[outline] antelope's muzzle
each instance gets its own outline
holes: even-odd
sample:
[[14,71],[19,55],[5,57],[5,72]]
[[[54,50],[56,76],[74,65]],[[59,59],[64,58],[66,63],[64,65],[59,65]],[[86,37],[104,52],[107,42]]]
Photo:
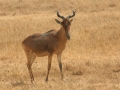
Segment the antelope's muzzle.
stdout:
[[70,34],[71,33],[67,32],[67,36],[66,34],[68,40],[70,40]]

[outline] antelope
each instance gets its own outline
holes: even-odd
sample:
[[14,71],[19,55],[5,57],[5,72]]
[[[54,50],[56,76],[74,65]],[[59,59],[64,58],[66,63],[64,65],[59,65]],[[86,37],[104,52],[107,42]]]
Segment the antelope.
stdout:
[[65,48],[67,40],[71,39],[70,38],[70,29],[71,21],[72,23],[73,19],[69,19],[75,16],[75,11],[72,10],[73,14],[71,15],[66,16],[68,17],[61,16],[57,10],[57,16],[62,19],[62,22],[56,19],[55,20],[57,23],[61,25],[61,28],[58,30],[51,30],[47,32],[42,34],[38,33],[34,34],[29,36],[23,40],[22,45],[26,55],[27,59],[27,65],[31,80],[32,84],[34,80],[33,72],[32,74],[32,69],[31,67],[36,57],[39,57],[48,56],[48,68],[47,72],[46,81],[48,81],[49,72],[51,68],[52,57],[54,53],[55,54],[57,55],[57,58],[60,70],[61,78],[62,80],[63,78],[62,66],[61,57],[62,53]]

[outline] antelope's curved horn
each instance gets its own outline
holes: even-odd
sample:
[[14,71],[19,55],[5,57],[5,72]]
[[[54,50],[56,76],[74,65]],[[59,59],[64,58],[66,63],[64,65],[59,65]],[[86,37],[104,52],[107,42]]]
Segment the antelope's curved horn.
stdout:
[[76,11],[72,10],[73,14],[66,17],[69,18],[67,19],[74,17],[75,16],[75,12]]
[[60,18],[65,19],[63,15],[62,17],[57,10],[57,16]]

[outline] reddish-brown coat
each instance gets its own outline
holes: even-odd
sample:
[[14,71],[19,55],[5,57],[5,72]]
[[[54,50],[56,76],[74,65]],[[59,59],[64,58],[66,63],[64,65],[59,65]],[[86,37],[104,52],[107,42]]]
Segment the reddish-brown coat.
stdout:
[[56,19],[56,22],[60,24],[61,24],[61,26],[60,30],[56,31],[57,30],[51,30],[45,33],[41,34],[39,33],[28,36],[27,38],[23,40],[22,45],[24,50],[26,54],[27,60],[28,60],[27,62],[27,66],[30,74],[31,80],[32,83],[34,80],[34,76],[33,76],[31,67],[33,62],[34,62],[36,56],[40,57],[44,56],[48,56],[48,70],[47,74],[46,81],[48,81],[48,77],[51,66],[51,63],[53,54],[57,54],[58,61],[61,73],[61,77],[63,78],[62,69],[61,56],[62,52],[65,48],[67,40],[68,39],[70,39],[69,30],[70,32],[70,27],[72,20],[70,20],[68,19],[74,16],[75,16],[75,12],[73,10],[73,14],[71,17],[70,14],[67,18],[63,18],[65,17],[59,15],[59,12],[57,12],[58,17],[62,18],[63,20],[61,23],[60,21]]

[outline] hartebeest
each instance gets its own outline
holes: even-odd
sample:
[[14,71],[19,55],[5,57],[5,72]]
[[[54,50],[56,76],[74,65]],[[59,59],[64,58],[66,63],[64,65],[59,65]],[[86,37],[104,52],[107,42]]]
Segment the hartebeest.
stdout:
[[35,61],[36,56],[40,57],[44,56],[48,56],[48,70],[47,72],[46,81],[48,81],[48,78],[49,72],[51,68],[51,63],[53,54],[57,54],[57,57],[59,65],[61,76],[62,80],[63,79],[62,66],[61,60],[61,56],[62,52],[65,48],[67,40],[70,39],[70,32],[69,34],[71,22],[74,20],[69,18],[71,18],[75,16],[75,11],[72,10],[73,14],[66,17],[60,15],[58,11],[57,12],[57,16],[63,20],[62,22],[56,19],[55,20],[57,23],[61,25],[61,26],[60,30],[56,31],[57,30],[51,30],[43,34],[41,34],[39,33],[28,36],[22,43],[23,48],[26,54],[27,60],[27,65],[31,79],[31,82],[35,81],[34,80],[34,75],[33,77],[31,66],[32,66],[34,59]]

